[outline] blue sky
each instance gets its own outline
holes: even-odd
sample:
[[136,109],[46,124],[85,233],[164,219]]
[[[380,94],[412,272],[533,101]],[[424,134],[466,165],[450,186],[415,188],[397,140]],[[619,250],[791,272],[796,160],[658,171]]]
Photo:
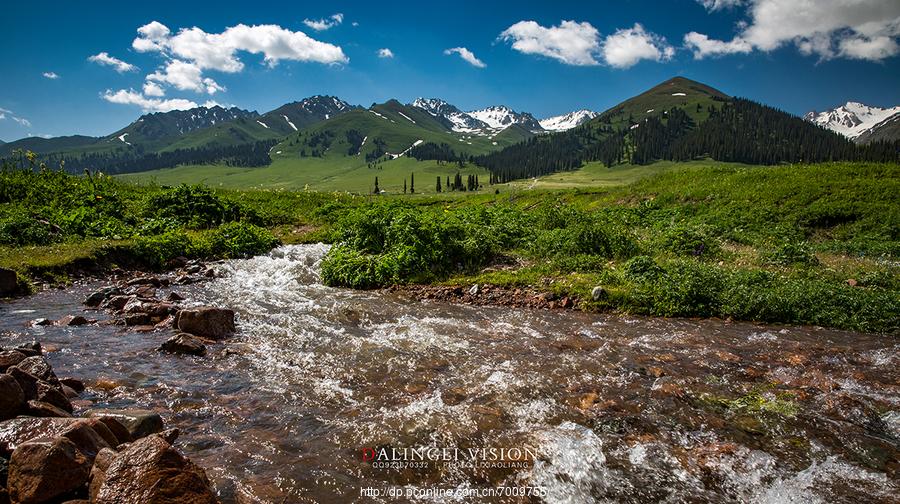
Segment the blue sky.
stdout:
[[[457,0],[450,2],[290,2],[279,6],[269,2],[164,2],[142,3],[66,2],[43,4],[16,2],[8,4],[0,21],[1,51],[6,70],[0,84],[0,139],[8,141],[31,135],[108,134],[128,124],[147,110],[163,110],[183,104],[215,102],[263,112],[313,94],[329,94],[365,106],[394,97],[406,103],[419,96],[442,98],[465,110],[501,103],[543,117],[585,107],[601,111],[672,76],[681,75],[709,84],[727,93],[757,100],[797,114],[832,107],[852,99],[880,107],[900,104],[900,3],[895,0],[813,0],[805,13],[791,0],[546,1],[484,2]],[[180,30],[194,28],[194,38],[178,36]],[[379,57],[380,49],[389,49],[393,57]],[[138,28],[157,22],[139,36]]]

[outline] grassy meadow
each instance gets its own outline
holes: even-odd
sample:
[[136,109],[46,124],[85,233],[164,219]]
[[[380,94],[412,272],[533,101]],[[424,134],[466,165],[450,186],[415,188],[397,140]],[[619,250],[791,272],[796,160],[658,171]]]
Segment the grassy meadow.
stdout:
[[[408,283],[493,284],[511,287],[528,286],[577,299],[583,308],[662,316],[694,316],[802,324],[891,333],[897,331],[900,318],[900,164],[842,163],[764,167],[708,162],[605,168],[591,164],[577,171],[483,188],[478,192],[434,194],[435,176],[455,175],[455,168],[400,158],[377,170],[364,166],[337,172],[326,156],[321,166],[304,165],[302,175],[278,161],[263,169],[188,167],[129,177],[78,177],[51,172],[3,171],[0,188],[0,266],[15,268],[25,280],[65,282],[68,265],[96,261],[112,265],[125,261],[161,269],[171,257],[240,257],[265,251],[276,243],[324,241],[336,244],[323,265],[323,277],[329,285],[369,288]],[[402,195],[402,181],[415,171],[417,195]],[[369,195],[376,171],[386,195]],[[592,289],[602,286],[602,295],[594,299]]]

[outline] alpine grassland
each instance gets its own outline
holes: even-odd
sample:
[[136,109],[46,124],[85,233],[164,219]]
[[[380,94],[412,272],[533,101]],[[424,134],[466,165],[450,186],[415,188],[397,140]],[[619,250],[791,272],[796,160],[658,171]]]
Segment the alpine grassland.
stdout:
[[[757,166],[705,161],[634,168],[648,170],[640,177],[626,167],[611,169],[588,166],[591,175],[569,174],[569,180],[542,185],[542,179],[482,186],[471,192],[377,195],[361,193],[275,190],[229,190],[201,185],[138,185],[103,175],[71,175],[45,169],[3,169],[0,173],[0,264],[35,282],[66,281],[67,265],[95,262],[111,265],[131,264],[159,269],[175,258],[237,258],[264,253],[279,243],[322,241],[334,244],[322,265],[322,279],[331,286],[369,289],[401,284],[491,285],[532,288],[577,299],[580,308],[657,316],[716,317],[775,323],[806,324],[885,333],[897,332],[900,308],[900,165],[887,163],[834,163]],[[600,178],[607,169],[612,184],[578,184],[579,177]],[[417,173],[416,182],[423,187],[434,184],[434,177]]]

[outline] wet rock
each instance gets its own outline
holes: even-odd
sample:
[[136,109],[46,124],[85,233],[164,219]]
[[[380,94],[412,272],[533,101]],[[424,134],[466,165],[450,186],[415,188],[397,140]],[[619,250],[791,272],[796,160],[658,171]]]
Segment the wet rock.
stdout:
[[106,308],[112,310],[119,311],[123,310],[126,305],[133,299],[133,296],[123,295],[118,295],[111,297],[102,303],[101,307]]
[[[61,436],[67,438],[72,441],[81,452],[92,462],[97,453],[104,448],[111,448],[110,444],[106,441],[107,436],[110,440],[114,440],[114,436],[105,427],[101,422],[91,422],[90,419],[77,419],[61,432]],[[93,428],[94,425],[98,425],[105,429],[103,435]]]
[[185,299],[183,296],[178,293],[173,291],[168,294],[166,298],[166,301],[170,302],[174,302],[181,301]]
[[88,319],[84,317],[79,315],[74,316],[70,315],[62,318],[57,321],[55,325],[60,326],[79,326],[86,325],[92,323]]
[[72,388],[75,391],[79,393],[84,391],[85,387],[82,381],[75,378],[66,377],[59,380],[61,384],[65,385]]
[[607,294],[606,290],[601,286],[596,286],[592,289],[591,294],[592,300],[596,302],[601,300],[605,298]]
[[69,400],[74,399],[79,397],[79,393],[67,385],[61,384],[61,391]]
[[467,396],[466,390],[460,387],[454,387],[441,392],[441,397],[444,404],[451,406],[459,404],[465,400]]
[[52,366],[47,362],[45,358],[41,356],[34,356],[25,358],[15,365],[16,368],[34,376],[41,380],[54,383],[58,383],[58,379],[52,369]]
[[186,257],[180,256],[174,258],[167,261],[166,265],[168,269],[174,269],[183,268],[187,265],[189,260]]
[[96,502],[100,489],[105,481],[106,477],[106,471],[119,454],[113,450],[108,448],[104,448],[96,455],[89,477],[89,496],[91,502]]
[[176,441],[180,434],[180,430],[176,428],[172,428],[164,431],[159,434],[165,441],[171,445]]
[[28,357],[39,355],[43,353],[42,345],[38,341],[33,341],[30,343],[23,344],[14,349],[24,354]]
[[161,437],[154,435],[136,441],[130,445],[116,457],[104,472],[104,480],[97,493],[95,501],[98,504],[139,504],[156,502],[201,504],[218,502],[210,487],[209,481],[204,471],[182,455]]
[[206,347],[201,339],[188,333],[180,333],[168,339],[168,340],[161,345],[160,350],[169,353],[202,356],[206,354]]
[[134,278],[124,283],[128,286],[151,285],[158,288],[163,285],[159,278],[151,276],[147,276],[145,277],[140,277]]
[[38,438],[52,438],[57,436],[78,419],[74,418],[45,418],[20,416],[0,423],[0,447],[6,446],[7,453],[15,450],[17,446],[30,440]]
[[164,427],[163,422],[159,414],[153,411],[136,409],[130,409],[128,410],[93,410],[88,412],[87,416],[101,418],[108,417],[119,421],[128,431],[132,439],[138,439],[156,433],[163,431]]
[[38,378],[22,370],[15,366],[13,366],[7,370],[7,375],[12,377],[16,380],[24,394],[25,400],[38,399]]
[[201,308],[181,310],[176,316],[176,322],[179,330],[198,336],[214,339],[220,339],[235,333],[234,310],[209,307]]
[[101,416],[90,418],[87,420],[96,420],[103,423],[114,437],[115,437],[116,443],[109,443],[113,446],[117,446],[122,444],[131,442],[133,439],[130,433],[123,423],[115,418],[107,416]]
[[126,326],[142,326],[150,324],[151,320],[150,316],[146,313],[132,313],[125,316],[124,320]]
[[9,367],[14,366],[26,358],[25,354],[19,351],[15,350],[7,350],[0,352],[0,372],[5,372]]
[[8,374],[0,375],[0,420],[3,420],[15,417],[22,408],[25,402],[25,396],[17,380]]
[[87,306],[94,307],[101,305],[104,301],[113,296],[122,294],[122,291],[118,287],[112,286],[110,287],[106,287],[92,293],[86,297],[83,303]]
[[38,417],[50,417],[71,418],[72,414],[52,404],[46,402],[35,400],[31,400],[26,403],[26,413],[31,416]]
[[0,268],[0,297],[6,297],[14,295],[18,289],[18,282],[16,273],[12,270],[4,268]]
[[579,405],[580,409],[585,410],[590,409],[593,405],[599,401],[599,395],[595,392],[590,392],[581,396],[579,401]]
[[468,291],[469,295],[473,296],[477,296],[480,292],[480,288],[478,284],[474,284]]
[[46,318],[38,318],[38,319],[31,320],[30,325],[34,327],[43,326],[47,326],[52,325],[54,321],[51,320]]
[[130,289],[128,293],[135,295],[140,298],[150,299],[155,298],[157,291],[155,287],[147,285],[139,286],[135,288]]
[[62,389],[43,381],[39,381],[37,385],[37,400],[48,403],[71,413],[73,409],[69,400],[61,390]]
[[74,491],[83,486],[88,480],[91,464],[87,457],[81,453],[72,441],[63,437],[52,439],[43,439],[30,441],[22,444],[13,452],[9,465],[8,488],[12,502],[23,504],[34,504],[46,502]]

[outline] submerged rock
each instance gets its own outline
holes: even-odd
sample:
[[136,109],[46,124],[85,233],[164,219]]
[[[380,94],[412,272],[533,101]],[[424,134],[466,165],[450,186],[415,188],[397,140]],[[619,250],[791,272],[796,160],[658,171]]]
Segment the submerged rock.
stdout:
[[109,418],[113,419],[121,423],[127,430],[132,439],[138,439],[156,433],[162,432],[164,428],[162,419],[158,413],[152,411],[136,409],[120,410],[105,410],[93,410],[87,413],[87,417],[92,417],[100,419]]
[[97,474],[98,479],[102,478],[102,483],[96,493],[95,502],[101,504],[186,503],[195,504],[216,503],[217,499],[210,487],[209,481],[204,471],[182,455],[160,436],[152,435],[132,443],[111,462],[102,475]]
[[160,350],[169,353],[193,355],[202,356],[206,354],[206,348],[202,339],[187,333],[180,333],[168,339],[168,340],[161,345]]
[[179,311],[176,316],[176,320],[177,328],[182,331],[193,335],[205,337],[213,339],[220,339],[235,333],[234,310],[209,307],[200,307],[202,308],[188,309]]
[[58,437],[53,439],[40,439],[24,443],[13,452],[9,465],[8,488],[11,501],[20,504],[36,504],[46,502],[74,491],[81,487],[87,482],[90,471],[91,463],[72,441],[64,437]]

